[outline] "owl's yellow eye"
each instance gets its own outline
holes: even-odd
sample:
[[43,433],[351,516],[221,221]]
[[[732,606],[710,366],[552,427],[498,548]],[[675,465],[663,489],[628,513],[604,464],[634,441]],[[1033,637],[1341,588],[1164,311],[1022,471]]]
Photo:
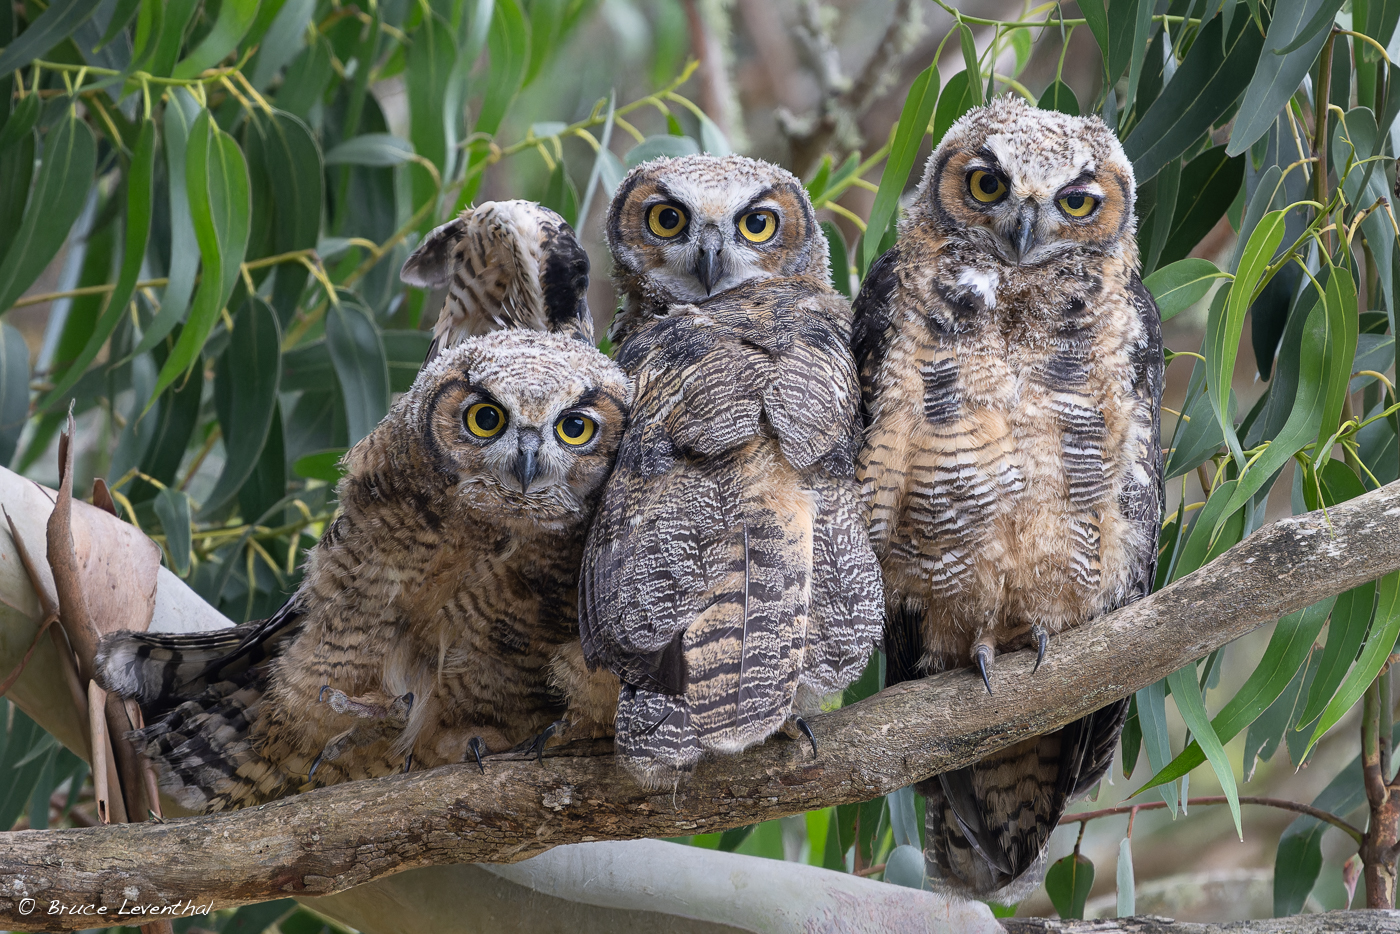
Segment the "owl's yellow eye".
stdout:
[[969,178],[969,189],[974,199],[982,203],[992,203],[1001,198],[1007,191],[1005,183],[997,175],[981,170],[975,170]]
[[1071,217],[1080,218],[1088,216],[1094,210],[1099,200],[1082,192],[1074,192],[1059,200],[1058,203],[1062,210]]
[[594,436],[597,426],[595,421],[585,416],[574,413],[561,417],[556,424],[556,435],[566,444],[576,446],[586,444]]
[[771,210],[761,210],[748,213],[739,220],[739,229],[744,238],[753,243],[762,243],[768,241],[775,235],[777,227],[776,215]]
[[684,228],[687,222],[687,218],[683,210],[673,205],[664,203],[655,205],[648,211],[648,226],[652,233],[659,237],[668,239],[677,236]]
[[475,436],[481,438],[490,438],[499,433],[504,426],[506,421],[505,413],[496,405],[488,403],[476,403],[469,408],[465,419],[468,430]]

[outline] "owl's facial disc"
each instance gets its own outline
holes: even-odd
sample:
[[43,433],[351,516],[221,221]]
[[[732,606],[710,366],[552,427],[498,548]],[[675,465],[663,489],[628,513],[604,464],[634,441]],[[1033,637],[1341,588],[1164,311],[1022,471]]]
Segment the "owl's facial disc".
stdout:
[[1002,158],[995,137],[962,162],[963,189],[960,200],[974,214],[968,232],[1009,264],[1034,265],[1084,243],[1086,229],[1096,225],[1108,194],[1097,179],[1092,160],[1085,165],[1072,165],[1050,176],[1034,177],[1018,169],[1014,158]]

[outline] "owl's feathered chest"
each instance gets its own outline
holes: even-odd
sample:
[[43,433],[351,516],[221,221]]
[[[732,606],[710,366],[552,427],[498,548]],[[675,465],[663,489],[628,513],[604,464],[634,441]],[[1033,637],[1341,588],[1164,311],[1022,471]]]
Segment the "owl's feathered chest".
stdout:
[[980,265],[946,254],[930,264],[904,263],[891,290],[889,346],[872,374],[872,422],[861,468],[872,510],[872,537],[893,589],[918,592],[924,598],[967,602],[969,619],[988,613],[1038,618],[1055,628],[1071,624],[1119,597],[1135,572],[1143,533],[1124,517],[1123,504],[1130,487],[1148,481],[1141,466],[1153,457],[1153,410],[1135,386],[1141,375],[1136,356],[1148,338],[1130,287],[1131,267],[1111,259],[1090,270],[1069,264],[1029,270]]

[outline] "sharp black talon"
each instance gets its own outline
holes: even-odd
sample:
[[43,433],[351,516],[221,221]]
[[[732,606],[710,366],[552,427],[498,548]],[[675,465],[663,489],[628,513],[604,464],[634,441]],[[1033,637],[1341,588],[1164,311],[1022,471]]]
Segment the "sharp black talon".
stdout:
[[413,757],[411,753],[406,756],[402,772],[405,774],[409,772],[412,765]]
[[989,695],[993,694],[992,688],[989,677],[989,672],[993,659],[993,650],[989,645],[978,645],[974,653],[974,657]]
[[815,736],[811,728],[803,718],[795,716],[794,720],[797,727],[810,741],[813,753],[814,759],[818,756],[817,744]]
[[479,737],[473,737],[468,744],[468,750],[472,753],[479,768],[482,774],[486,773],[482,759],[483,744]]
[[531,751],[535,753],[537,759],[541,764],[543,761],[543,751],[548,740],[556,734],[557,730],[557,722],[549,724],[540,735],[536,737],[531,746]]
[[406,716],[412,711],[415,700],[415,696],[411,691],[402,696],[406,705]]
[[311,766],[308,774],[308,778],[314,777],[316,771],[321,763],[324,752],[318,753]]
[[323,702],[325,693],[329,690],[331,690],[330,686],[327,684],[323,685],[318,694],[318,703]]
[[1037,624],[1031,627],[1031,633],[1035,637],[1037,644],[1037,656],[1035,665],[1033,669],[1033,674],[1036,672],[1043,662],[1048,642],[1048,633],[1046,628]]

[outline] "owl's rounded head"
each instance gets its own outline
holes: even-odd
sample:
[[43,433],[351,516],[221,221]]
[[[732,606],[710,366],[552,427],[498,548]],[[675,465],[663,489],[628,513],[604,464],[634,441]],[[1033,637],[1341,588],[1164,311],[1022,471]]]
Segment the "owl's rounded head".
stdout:
[[697,155],[653,160],[635,167],[620,185],[610,205],[606,225],[608,243],[615,262],[615,278],[626,303],[652,306],[701,302],[711,296],[756,279],[805,275],[830,283],[827,242],[817,222],[806,190],[795,176],[774,164],[746,157]]
[[1039,109],[1010,94],[968,112],[953,125],[932,154],[905,223],[907,230],[928,226],[938,234],[990,254],[1011,265],[1035,265],[1076,249],[1105,254],[1135,247],[1134,182],[1132,167],[1114,133],[1096,116],[1079,117]]
[[445,351],[424,368],[396,408],[409,436],[399,459],[422,464],[446,485],[455,502],[479,521],[518,528],[560,529],[589,518],[614,461],[628,418],[632,387],[620,368],[592,346],[562,334],[509,330],[469,339]]
[[454,220],[432,230],[401,267],[400,278],[406,284],[426,289],[449,289],[449,305],[438,323],[429,359],[460,340],[510,326],[574,334],[592,343],[592,319],[585,299],[589,284],[589,259],[571,226],[557,213],[533,201],[511,200],[484,203],[464,209]]

